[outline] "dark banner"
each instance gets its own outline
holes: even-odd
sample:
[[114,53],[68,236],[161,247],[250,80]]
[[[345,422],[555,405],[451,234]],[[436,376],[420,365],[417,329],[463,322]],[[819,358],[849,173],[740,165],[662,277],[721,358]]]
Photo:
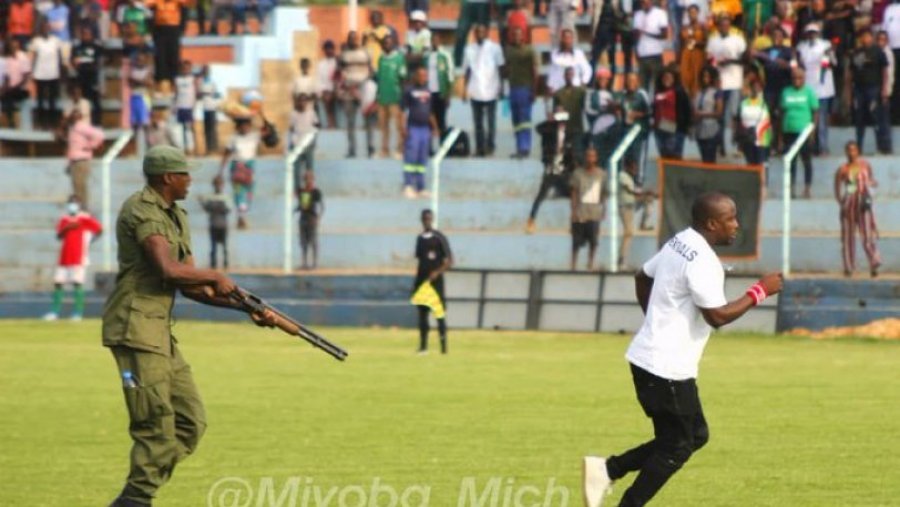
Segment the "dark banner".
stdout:
[[723,165],[669,160],[659,160],[660,223],[658,241],[660,246],[673,236],[691,224],[691,209],[694,199],[705,192],[718,191],[730,196],[736,202],[740,231],[734,244],[726,247],[715,247],[716,252],[722,257],[737,259],[759,259],[762,188],[762,166]]

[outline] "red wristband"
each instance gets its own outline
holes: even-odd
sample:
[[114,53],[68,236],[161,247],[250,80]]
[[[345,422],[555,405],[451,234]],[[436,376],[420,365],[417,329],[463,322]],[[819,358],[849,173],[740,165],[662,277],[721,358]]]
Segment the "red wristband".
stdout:
[[765,290],[761,284],[757,282],[748,288],[746,294],[750,297],[753,302],[754,306],[758,305],[764,301],[768,295]]

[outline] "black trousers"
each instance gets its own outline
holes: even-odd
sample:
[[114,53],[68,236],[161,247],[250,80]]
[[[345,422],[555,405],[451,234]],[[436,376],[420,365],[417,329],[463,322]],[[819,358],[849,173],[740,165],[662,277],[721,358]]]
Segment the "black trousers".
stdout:
[[179,25],[171,26],[162,25],[154,28],[153,36],[154,40],[154,50],[155,62],[154,75],[156,82],[166,80],[173,81],[178,73],[180,61],[180,42],[181,34]]
[[[430,311],[429,307],[423,306],[417,306],[418,314],[418,320],[420,335],[420,342],[419,351],[426,351],[428,343],[428,335],[430,331],[429,316]],[[437,319],[440,343],[442,353],[447,353],[447,331],[446,320],[442,318]],[[444,281],[443,276],[439,276],[438,278],[431,282],[446,310],[446,301],[444,293]],[[428,278],[417,276],[412,290],[413,294]]]
[[620,455],[610,457],[607,461],[607,470],[611,479],[616,480],[633,471],[639,471],[637,478],[624,495],[619,507],[636,507],[645,505],[680,468],[687,462],[691,455],[705,445],[709,438],[708,427],[702,409],[695,379],[673,381],[656,376],[636,366],[630,365],[638,399],[645,413],[653,421],[654,431],[653,439]]
[[217,115],[216,111],[204,111],[203,122],[204,120],[204,132],[206,147],[206,151],[207,155],[218,151],[217,122]]
[[[806,185],[811,185],[813,176],[813,171],[811,155],[811,149],[810,145],[812,136],[809,137],[799,150],[799,157],[802,161],[804,168],[804,181]],[[784,145],[786,150],[790,148],[800,135],[797,133],[789,133],[785,132],[783,135]],[[797,156],[792,161],[790,168],[791,180],[792,186],[795,182],[796,178]]]
[[476,151],[476,156],[483,156],[493,153],[495,148],[496,116],[496,112],[497,100],[481,101],[471,100],[475,125]]
[[532,205],[529,217],[531,220],[535,220],[540,206],[547,196],[551,189],[555,189],[556,197],[561,198],[570,198],[570,189],[567,177],[563,174],[551,174],[545,173],[541,181],[541,185]]
[[223,253],[223,266],[226,270],[229,267],[227,239],[227,229],[220,229],[210,228],[210,264],[212,268],[217,268],[217,252],[220,246],[221,246]]
[[78,73],[77,78],[78,84],[83,96],[91,103],[91,123],[96,126],[102,125],[101,120],[102,117],[101,100],[99,89],[99,74],[95,71],[84,71]]
[[37,95],[37,115],[40,128],[52,128],[58,122],[59,112],[57,105],[60,95],[60,79],[48,80],[39,80],[35,79]]
[[445,132],[447,128],[446,115],[449,101],[441,96],[438,92],[431,95],[431,100],[432,110],[434,113],[438,128],[441,133]]

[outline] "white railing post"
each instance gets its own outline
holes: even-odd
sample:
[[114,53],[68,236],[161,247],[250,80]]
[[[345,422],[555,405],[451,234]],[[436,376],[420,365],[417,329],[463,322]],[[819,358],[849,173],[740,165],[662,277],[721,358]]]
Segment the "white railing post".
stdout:
[[284,188],[283,235],[283,264],[282,268],[284,273],[290,273],[292,270],[292,247],[293,243],[292,239],[293,233],[293,194],[295,185],[294,178],[294,165],[299,156],[305,152],[315,140],[316,132],[313,132],[306,135],[297,146],[294,147],[288,154],[285,160]]
[[609,177],[609,209],[606,211],[610,221],[609,226],[610,244],[608,271],[616,274],[619,265],[617,261],[619,240],[618,235],[618,166],[625,153],[640,133],[641,129],[641,125],[634,125],[628,132],[616,148],[610,158],[608,163]]
[[112,238],[115,234],[112,229],[111,194],[111,165],[113,161],[132,138],[134,133],[130,130],[125,130],[119,136],[112,146],[107,151],[102,158],[101,177],[101,188],[102,202],[101,219],[103,230],[102,240],[103,262],[104,271],[112,271]]
[[433,174],[432,179],[432,204],[431,206],[433,214],[433,227],[437,229],[439,222],[439,203],[440,181],[440,171],[443,160],[461,133],[460,129],[454,128],[448,134],[441,144],[438,151],[432,159]]
[[814,125],[810,124],[802,131],[797,139],[784,156],[783,161],[783,186],[782,247],[782,273],[787,277],[790,273],[791,228],[791,194],[792,186],[790,166],[792,162],[796,157],[800,149],[810,136],[814,129]]

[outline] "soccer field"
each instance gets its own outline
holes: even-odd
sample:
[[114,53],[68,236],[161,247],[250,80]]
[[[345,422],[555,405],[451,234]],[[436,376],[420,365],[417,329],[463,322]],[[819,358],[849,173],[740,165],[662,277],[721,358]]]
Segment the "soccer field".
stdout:
[[[371,506],[404,505],[511,507],[515,505],[580,506],[580,456],[618,452],[649,437],[652,429],[636,403],[624,355],[628,336],[519,332],[451,331],[451,355],[415,356],[415,330],[325,329],[324,334],[351,351],[344,365],[282,333],[244,325],[180,322],[174,327],[206,404],[209,428],[196,454],[180,464],[155,506]],[[663,506],[900,506],[900,463],[896,434],[900,412],[898,376],[899,343],[858,340],[822,341],[782,337],[723,334],[713,336],[701,365],[699,384],[712,439],[664,488],[653,504]],[[110,352],[100,346],[99,323],[0,321],[0,430],[2,434],[0,506],[106,506],[123,486],[130,443],[120,383]],[[616,484],[612,506],[634,476]]]

